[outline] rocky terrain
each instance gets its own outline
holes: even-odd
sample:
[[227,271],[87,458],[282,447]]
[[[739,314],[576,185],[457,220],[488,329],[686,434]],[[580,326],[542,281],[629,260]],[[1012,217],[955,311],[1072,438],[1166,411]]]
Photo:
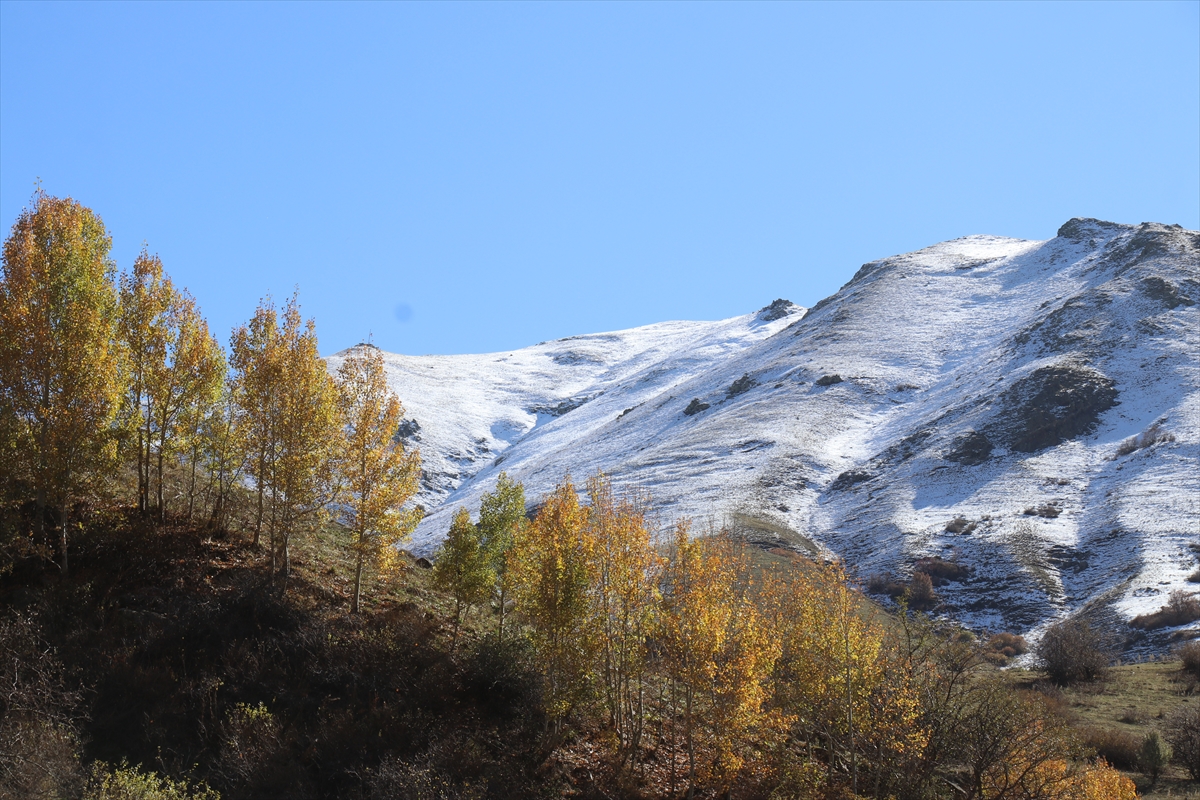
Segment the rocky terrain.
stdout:
[[[426,471],[420,501],[429,511],[411,546],[432,552],[460,504],[474,510],[501,470],[524,482],[533,501],[569,472],[579,479],[602,469],[618,484],[650,492],[663,524],[685,515],[704,525],[733,527],[749,538],[844,558],[861,577],[887,572],[903,580],[923,558],[955,563],[958,578],[938,587],[940,610],[978,629],[1033,633],[1052,619],[1083,612],[1122,630],[1132,617],[1159,610],[1172,590],[1193,591],[1200,544],[1200,234],[1175,226],[1072,219],[1046,242],[973,235],[867,264],[838,292],[807,311],[780,300],[755,313],[719,322],[668,322],[625,331],[573,337],[506,353],[471,356],[386,356],[390,379],[407,409],[402,435],[422,452]],[[1182,631],[1170,628],[1130,643],[1141,648],[1160,647]]]

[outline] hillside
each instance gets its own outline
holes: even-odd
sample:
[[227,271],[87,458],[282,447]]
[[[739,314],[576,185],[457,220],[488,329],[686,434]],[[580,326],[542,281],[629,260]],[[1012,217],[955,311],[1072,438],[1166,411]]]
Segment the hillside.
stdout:
[[[664,520],[686,515],[841,556],[862,576],[887,571],[905,577],[919,558],[938,556],[972,570],[968,579],[940,587],[941,609],[977,628],[1034,632],[1048,620],[1082,611],[1114,624],[1159,609],[1173,589],[1189,589],[1200,539],[1200,233],[1149,222],[1138,227],[1074,218],[1046,242],[973,235],[867,264],[840,291],[807,312],[780,301],[755,314],[718,322],[677,322],[548,342],[513,352],[474,356],[386,356],[390,382],[407,407],[406,434],[427,465],[421,501],[430,512],[414,537],[414,549],[431,552],[460,504],[474,510],[501,470],[524,482],[532,499],[549,490],[567,470],[578,477],[603,469],[619,484],[649,491]],[[1148,636],[1139,647],[1161,646],[1170,631]],[[1123,443],[1145,432],[1136,449]]]

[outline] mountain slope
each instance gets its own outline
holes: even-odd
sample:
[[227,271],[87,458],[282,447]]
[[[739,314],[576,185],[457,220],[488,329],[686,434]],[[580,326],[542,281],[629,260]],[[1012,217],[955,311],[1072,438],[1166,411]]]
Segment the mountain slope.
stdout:
[[[548,343],[504,356],[387,357],[392,384],[417,419],[430,478],[423,500],[432,510],[414,537],[416,548],[433,548],[460,503],[474,509],[501,469],[524,481],[532,500],[569,472],[580,478],[602,468],[619,484],[649,490],[665,521],[684,515],[740,527],[759,537],[782,536],[843,557],[862,575],[885,570],[908,576],[917,558],[939,556],[972,568],[969,580],[939,588],[947,610],[974,627],[1023,631],[1084,608],[1115,621],[1159,609],[1171,589],[1188,587],[1200,536],[1200,234],[1173,225],[1130,226],[1076,218],[1046,242],[974,235],[865,265],[846,286],[802,317],[796,313],[771,321],[771,310],[718,323],[676,323]],[[1124,441],[1150,430],[1154,444],[1119,455]]]

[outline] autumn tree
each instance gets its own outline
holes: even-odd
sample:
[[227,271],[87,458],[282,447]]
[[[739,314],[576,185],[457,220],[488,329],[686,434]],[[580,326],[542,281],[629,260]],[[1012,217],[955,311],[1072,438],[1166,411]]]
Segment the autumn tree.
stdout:
[[610,727],[615,733],[622,762],[635,759],[641,741],[646,714],[647,668],[647,640],[656,633],[660,581],[663,562],[654,545],[646,519],[648,500],[638,495],[615,496],[610,479],[599,473],[588,480],[589,511],[588,530],[593,561],[590,611],[599,640],[597,671]]
[[455,602],[455,624],[452,645],[456,642],[463,612],[485,601],[493,585],[495,577],[479,528],[471,522],[470,515],[466,508],[458,508],[447,536],[437,554],[433,575],[435,586],[453,595]]
[[338,369],[338,404],[345,424],[345,443],[338,462],[340,492],[338,500],[344,523],[351,533],[356,557],[355,577],[351,611],[356,614],[359,609],[363,569],[367,559],[386,565],[394,562],[394,545],[413,530],[420,519],[420,511],[401,509],[417,491],[420,474],[419,451],[407,452],[396,435],[404,410],[387,385],[382,354],[372,346],[357,346],[347,355]]
[[67,574],[69,514],[72,503],[98,484],[116,455],[115,419],[120,403],[122,352],[115,338],[118,301],[114,281],[114,266],[109,257],[111,241],[99,216],[73,200],[50,197],[39,189],[31,207],[21,213],[4,243],[0,300],[0,402],[7,421],[2,427],[15,443],[5,449],[19,461],[17,471],[30,485],[36,501],[38,533],[42,532],[47,504],[57,510],[61,569]]
[[531,627],[533,641],[545,679],[545,698],[548,727],[552,726],[554,735],[560,734],[565,716],[587,695],[590,664],[596,643],[594,631],[588,626],[590,544],[586,534],[588,510],[580,504],[573,482],[567,477],[543,502],[532,524],[517,528],[508,564],[511,571],[516,608]]
[[314,322],[303,321],[295,295],[284,308],[281,321],[269,301],[261,304],[249,326],[237,329],[233,338],[234,364],[243,421],[253,448],[252,473],[258,485],[258,531],[265,518],[270,536],[272,573],[278,573],[285,584],[290,568],[290,544],[293,534],[319,517],[335,494],[334,465],[338,451],[341,419],[337,409],[337,389],[318,351]]
[[774,702],[786,715],[790,737],[803,753],[823,753],[827,786],[844,785],[855,796],[871,785],[881,792],[898,774],[897,765],[920,755],[928,739],[920,724],[920,696],[899,653],[889,645],[887,634],[861,595],[849,585],[844,571],[837,564],[826,567],[810,565],[773,576],[769,591],[782,651],[773,675]]
[[255,481],[256,507],[253,544],[259,546],[266,510],[267,493],[282,416],[280,385],[283,379],[278,311],[268,297],[260,303],[248,325],[235,329],[231,341],[231,366],[233,370],[233,390],[237,408],[236,416],[242,439],[247,450],[248,471]]
[[199,450],[192,456],[203,462],[207,474],[205,493],[208,505],[208,526],[215,530],[223,530],[228,524],[229,507],[234,490],[245,473],[248,447],[247,439],[248,425],[242,423],[244,414],[237,401],[237,391],[234,383],[226,382],[218,400],[200,422],[200,429],[195,440]]
[[[758,723],[767,692],[766,681],[779,654],[778,645],[756,603],[746,558],[727,534],[691,539],[687,523],[677,525],[664,575],[660,635],[664,666],[671,683],[672,708],[681,711],[684,745],[687,753],[689,797],[708,774],[726,788],[742,764],[748,737]],[[702,745],[711,753],[709,763],[701,764],[698,751]]]
[[494,578],[493,590],[498,604],[499,620],[498,636],[503,640],[507,609],[511,590],[511,577],[509,566],[510,553],[519,528],[526,524],[524,486],[520,483],[512,480],[505,472],[501,472],[493,491],[482,495],[478,523],[484,549],[488,556]]
[[124,411],[136,433],[137,506],[142,514],[148,514],[151,482],[152,448],[155,410],[151,401],[151,387],[161,384],[167,361],[167,318],[174,291],[171,281],[164,276],[162,263],[157,256],[150,256],[144,248],[135,261],[131,272],[120,277],[120,310],[118,330],[128,353],[128,365],[125,386]]

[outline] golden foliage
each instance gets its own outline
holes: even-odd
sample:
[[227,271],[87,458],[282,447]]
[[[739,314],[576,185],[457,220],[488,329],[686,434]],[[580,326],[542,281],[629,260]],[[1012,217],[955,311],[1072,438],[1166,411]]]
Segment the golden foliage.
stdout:
[[569,476],[547,497],[532,524],[517,528],[508,568],[513,572],[514,600],[518,611],[530,625],[545,680],[545,700],[548,719],[558,732],[563,719],[587,694],[596,636],[588,617],[591,554],[592,542],[586,534],[588,511],[580,502]]
[[[691,540],[687,523],[678,524],[663,582],[661,637],[665,670],[671,683],[671,713],[682,718],[682,731],[688,762],[689,785],[710,777],[726,787],[743,763],[752,731],[760,721],[760,710],[767,697],[766,681],[780,652],[779,642],[757,606],[746,558],[727,534]],[[700,748],[712,753],[710,764],[700,763],[696,753]]]
[[39,529],[43,523],[43,510],[48,504],[58,509],[59,540],[62,570],[68,570],[67,538],[69,506],[107,477],[116,455],[115,421],[121,390],[122,352],[114,337],[118,304],[109,252],[112,243],[98,215],[72,200],[50,197],[40,190],[33,197],[33,207],[22,211],[3,246],[3,277],[0,284],[0,401],[4,417],[5,455],[13,458],[12,477],[29,483],[37,499]]
[[356,347],[347,356],[338,370],[338,406],[344,420],[346,434],[343,449],[338,460],[339,486],[338,499],[344,512],[344,521],[354,538],[353,545],[357,558],[351,612],[358,613],[364,560],[370,558],[386,571],[395,565],[395,544],[409,534],[420,520],[419,510],[401,510],[417,491],[420,474],[420,456],[418,451],[407,452],[396,436],[403,414],[401,403],[387,385],[382,355],[373,347]]
[[340,420],[337,405],[337,389],[318,351],[314,322],[303,322],[295,295],[283,309],[282,324],[271,302],[263,301],[249,324],[234,331],[233,363],[237,393],[248,442],[252,451],[251,472],[258,485],[258,515],[256,533],[266,521],[271,539],[271,567],[286,580],[289,570],[289,542],[302,525],[319,518],[336,492],[333,469],[339,446]]

